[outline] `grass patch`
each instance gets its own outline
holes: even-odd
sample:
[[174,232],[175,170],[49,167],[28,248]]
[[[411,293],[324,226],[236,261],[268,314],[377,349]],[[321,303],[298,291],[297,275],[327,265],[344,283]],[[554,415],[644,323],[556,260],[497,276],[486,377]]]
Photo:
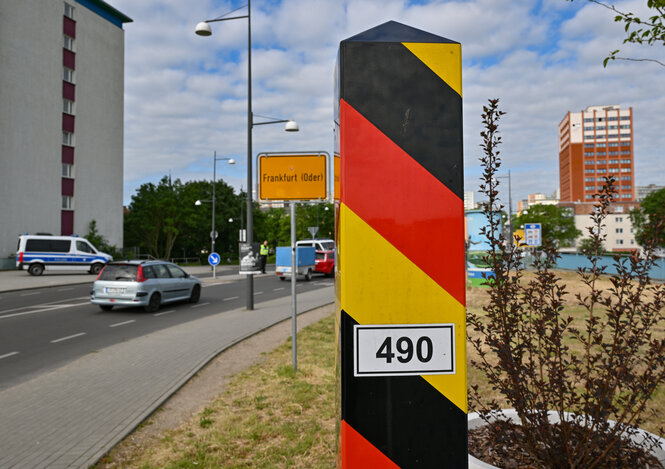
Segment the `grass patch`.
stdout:
[[298,373],[293,373],[290,340],[271,353],[263,364],[252,367],[234,377],[224,393],[211,403],[191,421],[171,432],[155,446],[138,455],[131,461],[124,461],[122,466],[145,469],[162,468],[330,468],[335,466],[336,417],[335,413],[334,334],[334,317],[331,316],[301,331],[298,336]]

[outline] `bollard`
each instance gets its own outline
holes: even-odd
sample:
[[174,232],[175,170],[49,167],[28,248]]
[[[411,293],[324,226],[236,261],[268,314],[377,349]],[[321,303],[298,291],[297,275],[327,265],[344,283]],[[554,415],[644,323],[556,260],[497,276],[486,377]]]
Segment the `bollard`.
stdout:
[[337,259],[336,266],[336,288],[339,416],[338,467],[349,468],[467,468],[467,407],[462,127],[461,44],[391,21],[340,42],[336,71],[335,100],[336,181],[340,182],[335,194]]

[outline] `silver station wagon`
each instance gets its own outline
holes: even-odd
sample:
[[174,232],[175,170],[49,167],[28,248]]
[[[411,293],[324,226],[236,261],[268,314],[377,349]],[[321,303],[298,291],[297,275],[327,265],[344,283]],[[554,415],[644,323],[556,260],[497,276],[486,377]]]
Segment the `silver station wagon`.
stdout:
[[185,272],[182,268],[172,263],[163,261],[126,261],[108,263],[104,268],[94,283],[91,293],[91,303],[98,305],[103,311],[109,311],[115,306],[141,306],[148,312],[157,311],[162,304],[179,301],[188,301],[194,303],[199,302],[201,291],[201,283],[198,278]]

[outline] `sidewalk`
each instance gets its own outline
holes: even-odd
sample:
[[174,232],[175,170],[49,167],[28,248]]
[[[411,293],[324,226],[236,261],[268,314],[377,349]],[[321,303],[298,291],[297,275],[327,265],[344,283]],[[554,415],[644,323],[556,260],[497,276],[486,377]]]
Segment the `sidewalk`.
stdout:
[[[290,317],[290,296],[257,304],[253,310],[238,309],[199,319],[106,348],[81,358],[57,370],[0,392],[0,468],[62,468],[90,466],[127,435],[206,364],[223,350],[268,327]],[[298,309],[300,313],[333,302],[333,286],[321,290],[298,294]]]

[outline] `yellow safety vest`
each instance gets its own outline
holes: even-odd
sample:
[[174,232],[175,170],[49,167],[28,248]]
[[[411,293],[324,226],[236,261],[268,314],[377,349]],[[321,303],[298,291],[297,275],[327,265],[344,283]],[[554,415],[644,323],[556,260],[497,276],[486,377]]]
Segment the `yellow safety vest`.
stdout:
[[268,255],[269,253],[269,247],[265,245],[261,245],[260,248],[260,255]]

